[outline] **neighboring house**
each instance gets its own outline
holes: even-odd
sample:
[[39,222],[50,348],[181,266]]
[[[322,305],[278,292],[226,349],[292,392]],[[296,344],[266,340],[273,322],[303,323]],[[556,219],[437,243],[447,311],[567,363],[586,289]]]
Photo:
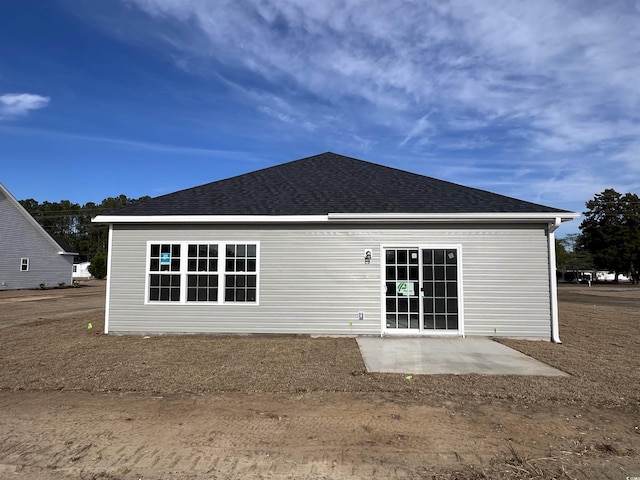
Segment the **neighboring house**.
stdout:
[[72,279],[88,279],[92,277],[92,276],[88,269],[92,262],[80,262],[82,263],[73,264],[72,275]]
[[559,340],[558,329],[554,232],[562,222],[576,218],[579,214],[527,202],[331,153],[326,153],[166,195],[100,215],[94,221],[110,224],[105,332],[127,333],[259,333],[337,335],[397,335],[502,336]]
[[66,243],[55,239],[44,230],[37,222],[20,204],[2,184],[0,184],[0,290],[17,289],[29,289],[43,287],[56,287],[63,284],[68,285],[72,283],[72,267],[74,255],[78,254]]

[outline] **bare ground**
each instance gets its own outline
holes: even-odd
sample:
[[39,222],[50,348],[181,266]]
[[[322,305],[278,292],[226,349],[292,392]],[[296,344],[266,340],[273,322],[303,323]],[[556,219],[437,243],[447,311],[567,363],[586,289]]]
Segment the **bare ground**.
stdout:
[[605,286],[560,286],[561,345],[540,342],[501,340],[506,344],[571,374],[570,378],[461,375],[414,376],[408,381],[403,375],[367,373],[353,338],[175,336],[123,337],[102,335],[104,285],[88,284],[80,288],[42,291],[0,292],[0,478],[66,478],[109,479],[150,478],[461,478],[621,478],[640,475],[640,289]]

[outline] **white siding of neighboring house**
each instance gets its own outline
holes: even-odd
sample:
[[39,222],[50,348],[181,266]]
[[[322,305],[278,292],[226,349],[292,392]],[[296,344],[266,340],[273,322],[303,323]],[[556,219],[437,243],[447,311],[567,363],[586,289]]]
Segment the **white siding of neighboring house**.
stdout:
[[75,279],[88,279],[92,277],[92,276],[88,269],[92,262],[83,262],[81,263],[73,264],[73,270],[72,277]]
[[[42,283],[48,287],[56,287],[62,283],[69,285],[72,281],[72,269],[73,255],[60,255],[61,249],[35,224],[35,220],[30,221],[16,206],[0,189],[0,290],[15,289],[27,289],[38,288]],[[29,258],[29,271],[20,271],[21,258]]]
[[[544,225],[483,225],[479,226],[447,225],[323,225],[239,226],[197,225],[114,225],[112,235],[108,330],[112,332],[238,333],[335,334],[382,334],[382,291],[380,247],[406,246],[459,245],[461,249],[465,335],[505,336],[550,339],[550,288],[546,230]],[[188,241],[199,242],[222,241],[260,241],[259,305],[243,304],[145,304],[147,241]],[[362,253],[369,247],[374,251],[371,263],[365,264]],[[364,312],[364,320],[358,320],[358,312]]]

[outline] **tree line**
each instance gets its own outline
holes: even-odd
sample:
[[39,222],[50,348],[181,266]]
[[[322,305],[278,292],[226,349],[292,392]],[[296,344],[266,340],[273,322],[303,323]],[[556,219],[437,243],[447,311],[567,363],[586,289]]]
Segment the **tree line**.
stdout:
[[115,197],[108,197],[98,204],[91,202],[82,205],[65,200],[54,202],[45,201],[41,203],[33,199],[20,200],[19,202],[48,233],[70,245],[79,254],[75,257],[74,262],[97,261],[91,273],[99,278],[106,275],[106,261],[108,245],[108,225],[91,223],[91,219],[97,215],[121,207],[151,198],[146,196],[135,199],[122,195]]
[[637,194],[630,193],[622,194],[612,189],[606,189],[586,202],[585,217],[580,226],[580,233],[567,236],[556,241],[557,267],[563,269],[569,269],[577,272],[583,270],[603,270],[614,273],[616,280],[620,274],[626,274],[636,285],[640,280],[640,199]]
[[[585,218],[580,225],[580,233],[569,235],[556,241],[557,268],[577,271],[590,270],[604,270],[614,272],[617,278],[619,274],[627,274],[634,283],[639,283],[640,253],[640,200],[637,194],[629,193],[621,194],[612,189],[606,189],[586,202]],[[91,261],[97,258],[106,263],[108,232],[108,225],[91,223],[91,218],[101,213],[148,199],[148,196],[133,199],[123,195],[104,199],[100,204],[90,202],[82,205],[65,200],[58,202],[39,202],[33,199],[21,200],[21,204],[44,228],[50,234],[68,243],[78,254],[76,262]]]

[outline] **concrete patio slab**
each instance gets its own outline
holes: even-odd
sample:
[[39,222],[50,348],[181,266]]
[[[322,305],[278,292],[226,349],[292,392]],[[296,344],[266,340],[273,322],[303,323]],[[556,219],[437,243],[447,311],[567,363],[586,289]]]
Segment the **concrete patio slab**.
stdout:
[[416,374],[463,374],[508,375],[569,376],[568,374],[488,338],[421,338],[357,337],[357,342],[368,372]]

